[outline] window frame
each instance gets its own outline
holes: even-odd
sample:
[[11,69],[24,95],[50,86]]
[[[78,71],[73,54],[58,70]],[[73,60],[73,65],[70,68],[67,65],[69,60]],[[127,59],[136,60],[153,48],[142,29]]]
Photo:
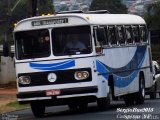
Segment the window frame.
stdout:
[[[69,28],[67,29],[72,28],[76,27],[74,28],[83,27],[88,27],[90,31],[88,32],[90,33],[89,36],[90,40],[89,41],[90,45],[91,49],[90,47],[90,52],[88,53],[72,54],[73,55],[82,55],[91,54],[93,51],[92,38],[92,27],[89,25],[84,25],[80,26],[74,26],[60,27],[52,28],[51,31],[52,44],[52,48],[53,56],[59,57],[60,56],[67,56],[71,54],[66,54],[61,52],[61,54],[59,53],[55,53],[55,50],[53,49],[55,49],[53,36],[55,36],[53,34],[55,29],[62,29]],[[69,39],[68,38],[69,33],[65,35],[67,35],[67,38],[65,39]],[[66,31],[65,29],[64,31]],[[58,55],[59,54],[61,55]]]
[[[140,34],[139,25],[132,25],[132,31],[134,44],[140,44],[141,42],[140,38]],[[138,41],[135,40],[138,39]],[[135,29],[135,30],[134,31],[134,29]]]
[[[125,25],[125,31],[126,43],[128,45],[133,45],[134,43],[132,29],[132,25]],[[128,27],[129,29],[129,30],[131,42],[128,42],[127,29]]]
[[[140,33],[140,38],[142,43],[148,43],[148,30],[146,25],[139,25]],[[141,28],[144,27],[145,29],[145,33],[144,37],[146,38],[143,38],[147,41],[144,41],[142,37],[141,36]]]
[[[14,32],[15,49],[17,52],[15,52],[16,56],[15,54],[17,60],[32,59],[38,59],[43,58],[50,57],[52,53],[51,49],[51,45],[50,30],[48,28],[44,28],[42,29],[38,29],[34,30],[34,29],[24,31],[20,31]],[[46,41],[49,41],[48,45],[49,47],[48,54],[46,55],[41,55],[39,56],[35,54],[39,54],[42,52],[38,53],[34,53],[32,56],[30,53],[30,57],[25,56],[23,51],[25,50],[21,50],[25,47],[22,46],[23,41],[24,43],[24,38],[21,38],[21,42],[20,40],[19,42],[20,38],[19,39],[17,38],[16,40],[16,34],[21,32],[21,34],[23,33],[24,34],[30,34],[28,33],[27,32],[34,32],[39,31],[43,32],[41,31],[46,31],[46,29],[48,34],[47,35],[49,38],[50,39]],[[40,37],[46,38],[45,37],[47,36],[43,35],[42,36],[40,35],[36,38],[36,40],[32,40],[32,41],[36,41],[37,39],[37,43],[38,42],[40,41]],[[21,46],[17,45],[20,44],[21,44]],[[22,32],[26,32],[27,33],[24,33]],[[33,33],[32,33],[32,34],[36,35]],[[37,33],[40,34],[41,34],[42,33]],[[20,42],[22,43],[19,43]]]
[[[111,46],[118,46],[119,45],[117,36],[117,32],[116,25],[108,25],[108,30],[107,28],[108,34],[108,36],[107,34],[109,42]],[[113,36],[109,36],[112,35],[110,33],[110,29],[112,26],[112,29],[115,29],[113,30],[114,34]],[[116,40],[115,43],[116,41],[115,45],[113,42],[112,44],[112,39],[109,38],[114,37],[114,40]]]

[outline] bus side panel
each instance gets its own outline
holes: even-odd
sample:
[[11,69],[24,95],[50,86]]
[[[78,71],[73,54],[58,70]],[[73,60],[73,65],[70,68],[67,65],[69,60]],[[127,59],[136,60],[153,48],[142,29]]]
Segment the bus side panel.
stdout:
[[131,47],[119,48],[105,49],[104,51],[104,55],[105,55],[103,60],[99,59],[97,60],[97,64],[101,65],[101,67],[105,70],[100,71],[99,69],[99,73],[107,73],[102,76],[107,79],[110,75],[113,76],[114,88],[114,95],[117,96],[123,95],[125,94],[137,92],[139,89],[139,72],[142,71],[144,72],[144,77],[147,78],[146,81],[146,85],[150,86],[150,81],[151,72],[147,71],[149,70],[149,66],[148,53],[147,46],[140,46],[136,47]]

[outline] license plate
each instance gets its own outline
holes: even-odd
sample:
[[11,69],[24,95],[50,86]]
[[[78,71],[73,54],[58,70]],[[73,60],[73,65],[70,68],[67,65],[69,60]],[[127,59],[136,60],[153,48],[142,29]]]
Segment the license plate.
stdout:
[[46,96],[49,96],[60,95],[60,90],[47,90],[46,92]]

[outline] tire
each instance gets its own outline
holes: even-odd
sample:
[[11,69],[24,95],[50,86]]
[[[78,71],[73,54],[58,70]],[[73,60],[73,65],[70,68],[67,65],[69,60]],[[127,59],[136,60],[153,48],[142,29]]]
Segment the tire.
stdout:
[[111,97],[112,97],[111,93],[111,89],[109,89],[109,93],[107,97],[103,98],[98,98],[97,101],[98,108],[101,110],[106,110],[109,106],[111,102]]
[[156,99],[156,95],[157,87],[157,83],[155,83],[155,86],[154,84],[153,89],[151,93],[150,94],[150,99]]
[[85,103],[83,102],[78,105],[80,112],[86,112],[87,111],[88,103],[87,102]]
[[141,75],[139,77],[139,93],[138,91],[135,95],[136,100],[135,98],[136,104],[143,104],[145,99],[145,82],[144,77],[145,76]]
[[44,106],[41,102],[35,101],[36,102],[32,102],[30,103],[32,112],[33,112],[33,114],[36,118],[40,118],[44,116],[45,110],[45,104]]
[[76,104],[69,104],[68,106],[70,110],[70,111],[74,112],[79,110],[79,111],[83,112],[87,110],[88,104],[89,103],[85,102],[80,103],[80,102]]
[[73,103],[74,104],[69,104],[68,106],[71,112],[72,111],[77,111],[78,109],[78,105]]
[[127,95],[126,95],[122,98],[124,98],[125,105],[130,106],[130,105],[134,105],[135,99],[134,98],[134,94],[129,94]]

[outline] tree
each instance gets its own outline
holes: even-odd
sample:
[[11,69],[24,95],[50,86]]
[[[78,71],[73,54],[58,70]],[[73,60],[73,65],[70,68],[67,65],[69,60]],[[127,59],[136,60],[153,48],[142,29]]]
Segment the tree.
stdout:
[[54,9],[53,0],[38,0],[38,12],[37,10],[38,14],[46,14],[51,13],[49,14],[54,13]]
[[[31,17],[32,15],[32,1],[34,0],[0,0],[0,27],[1,25],[0,34],[0,43],[2,43],[1,41],[5,40],[4,39],[4,34],[7,34],[7,40],[9,35],[10,36],[9,39],[12,39],[11,34],[13,30],[14,25],[13,24],[25,18]],[[51,13],[55,12],[54,11],[53,1],[51,0],[36,0],[37,8],[36,8],[38,16],[39,15],[43,14],[42,13],[46,14]]]
[[127,13],[127,9],[125,5],[123,4],[122,4],[121,0],[93,0],[91,4],[90,9],[91,11],[96,10],[107,10],[111,13],[116,14],[114,13],[118,14]]
[[154,30],[160,30],[160,21],[159,23],[160,19],[160,2],[156,2],[147,6],[147,10],[144,16],[145,19],[149,27]]

